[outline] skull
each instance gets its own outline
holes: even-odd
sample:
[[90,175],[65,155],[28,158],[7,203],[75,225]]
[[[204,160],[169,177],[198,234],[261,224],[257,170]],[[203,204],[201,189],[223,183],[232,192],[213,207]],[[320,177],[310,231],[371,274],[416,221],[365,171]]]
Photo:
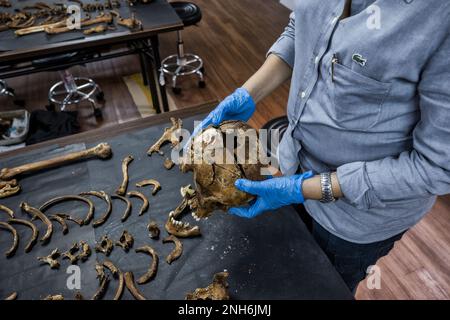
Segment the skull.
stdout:
[[241,121],[226,121],[217,126],[209,126],[196,136],[187,151],[186,157],[182,160],[180,168],[184,172],[193,171],[195,184],[195,192],[189,199],[188,203],[194,215],[199,218],[206,218],[216,209],[227,211],[230,207],[236,207],[246,205],[255,197],[239,190],[233,185],[237,179],[243,178],[251,180],[261,180],[265,179],[261,174],[262,165],[260,161],[259,152],[260,144],[257,132],[247,124]]

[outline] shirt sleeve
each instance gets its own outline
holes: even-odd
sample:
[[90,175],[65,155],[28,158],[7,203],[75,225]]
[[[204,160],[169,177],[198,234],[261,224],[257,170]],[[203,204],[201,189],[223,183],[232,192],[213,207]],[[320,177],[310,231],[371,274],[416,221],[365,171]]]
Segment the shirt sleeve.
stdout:
[[288,64],[292,68],[294,67],[295,53],[295,14],[293,11],[290,15],[290,20],[287,26],[284,31],[278,39],[272,46],[268,51],[267,56],[270,54],[275,54]]
[[340,185],[345,198],[358,208],[363,209],[386,206],[386,201],[392,201],[446,194],[450,193],[450,64],[447,59],[450,55],[450,35],[426,64],[418,86],[419,104],[421,117],[413,131],[413,149],[402,153],[396,157],[390,157],[374,161],[349,163],[338,167],[337,174]]

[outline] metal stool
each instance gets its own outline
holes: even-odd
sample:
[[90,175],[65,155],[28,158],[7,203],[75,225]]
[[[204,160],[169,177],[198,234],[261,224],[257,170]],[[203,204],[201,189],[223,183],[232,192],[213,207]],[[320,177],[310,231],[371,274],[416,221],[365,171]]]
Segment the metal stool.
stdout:
[[[61,111],[65,110],[68,105],[77,105],[87,100],[91,105],[94,111],[94,115],[97,119],[102,117],[102,111],[96,102],[104,101],[104,94],[100,87],[92,79],[84,77],[74,77],[66,67],[56,67],[51,69],[53,71],[59,71],[62,80],[51,87],[48,94],[48,98],[50,104],[47,109],[54,109],[54,105],[58,105]],[[55,65],[67,63],[76,59],[80,59],[80,52],[75,52],[54,57],[33,61],[33,65]]]
[[267,145],[262,145],[264,146],[266,150],[267,156],[272,157],[276,157],[276,150],[272,150],[271,131],[274,130],[279,130],[279,137],[281,141],[281,139],[286,131],[289,124],[289,122],[287,116],[283,116],[272,119],[265,124],[261,128],[268,131],[267,138]]
[[8,96],[14,98],[15,96],[14,91],[13,89],[8,87],[5,81],[0,79],[0,95],[3,96]]
[[[177,86],[177,79],[180,77],[197,74],[199,81],[198,86],[203,89],[206,85],[204,78],[204,69],[203,60],[197,55],[184,52],[184,44],[181,31],[177,31],[177,54],[169,56],[162,61],[160,81],[163,86],[165,83],[164,75],[171,76],[172,89],[175,94],[181,93],[181,88]],[[183,2],[171,2],[170,4],[175,10],[182,21],[185,27],[197,24],[202,18],[202,14],[200,9],[196,4],[188,2]]]
[[20,107],[24,107],[25,105],[25,101],[23,100],[16,99],[15,93],[13,88],[9,87],[5,81],[0,79],[0,96],[7,96],[13,99],[14,99],[13,102],[14,104]]

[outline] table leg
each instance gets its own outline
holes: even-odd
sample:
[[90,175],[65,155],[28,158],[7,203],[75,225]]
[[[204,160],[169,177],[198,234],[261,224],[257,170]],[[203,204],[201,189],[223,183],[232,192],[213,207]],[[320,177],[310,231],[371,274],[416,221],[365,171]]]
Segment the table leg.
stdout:
[[[159,40],[158,35],[153,35],[155,36],[150,37],[151,46],[152,48],[155,67],[157,74],[160,72],[161,66],[161,60],[159,50]],[[168,112],[169,111],[167,95],[165,85],[164,86],[158,81],[162,102],[163,112]]]
[[[149,86],[152,98],[153,105],[155,109],[157,114],[161,113],[160,100],[159,102],[158,89],[154,73],[154,66],[148,54],[145,54],[145,51],[143,51],[143,52],[139,54],[142,62],[141,65],[144,69],[142,72],[143,76],[145,73],[148,86]],[[143,48],[140,50],[146,50],[146,47],[144,42]]]

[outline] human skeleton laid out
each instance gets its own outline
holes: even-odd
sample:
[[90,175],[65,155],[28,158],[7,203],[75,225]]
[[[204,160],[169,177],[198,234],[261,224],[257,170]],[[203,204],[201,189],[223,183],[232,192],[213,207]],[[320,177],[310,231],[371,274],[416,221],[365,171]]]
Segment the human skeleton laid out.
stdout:
[[[201,163],[191,164],[186,156],[179,162],[182,172],[193,171],[195,187],[188,185],[180,189],[180,204],[169,212],[164,228],[168,235],[160,238],[161,226],[153,219],[148,195],[156,202],[160,192],[165,193],[163,187],[159,181],[153,178],[148,178],[139,182],[134,185],[130,183],[133,173],[133,155],[127,155],[120,163],[121,184],[109,190],[88,190],[77,194],[57,195],[40,205],[23,201],[20,206],[25,216],[19,218],[11,208],[0,204],[1,215],[8,220],[0,223],[0,229],[12,234],[12,242],[5,255],[12,260],[21,240],[16,227],[27,228],[31,233],[25,240],[25,251],[28,255],[36,245],[47,245],[47,255],[37,257],[38,262],[57,272],[62,264],[81,264],[91,257],[91,248],[105,260],[96,264],[95,268],[98,280],[98,288],[91,298],[95,300],[102,299],[107,292],[109,283],[114,279],[117,284],[114,300],[121,299],[125,287],[135,299],[146,299],[138,288],[157,277],[159,255],[151,244],[161,241],[168,250],[164,254],[166,263],[173,266],[183,254],[183,239],[201,236],[200,227],[187,222],[182,222],[184,212],[190,211],[194,220],[207,219],[214,210],[220,209],[225,210],[229,207],[248,203],[253,197],[234,189],[234,180],[244,177],[259,180],[264,179],[259,174],[261,167],[260,163],[239,165],[232,163],[225,168],[218,163]],[[132,200],[138,202],[139,214],[135,219],[144,219],[144,213],[149,211],[150,219],[142,223],[142,231],[148,234],[148,243],[140,243],[132,250],[138,238],[123,227],[120,235],[105,233],[98,239],[97,243],[90,243],[85,239],[79,239],[75,242],[52,246],[52,235],[57,232],[59,239],[69,234],[72,227],[91,227],[96,228],[107,225],[116,205],[125,208],[118,223],[126,223],[133,210]],[[12,168],[5,168],[0,171],[0,195],[5,196],[20,185],[13,179],[42,170],[63,166],[78,161],[86,161],[93,158],[107,160],[112,157],[112,147],[105,142],[91,148],[41,161],[33,162]],[[115,246],[120,247],[125,254],[145,254],[152,258],[147,270],[136,279],[130,270],[120,271],[113,261],[107,260]],[[229,299],[227,279],[229,273],[223,272],[215,275],[213,283],[205,288],[196,289],[193,293],[187,294],[186,299]],[[148,151],[148,155],[155,153],[163,155],[161,148],[168,142],[172,148],[180,146],[180,139],[176,133],[182,126],[182,120],[171,118],[171,127],[166,128],[161,137]],[[227,129],[250,130],[249,126],[242,122],[228,121],[217,127],[209,127],[201,132],[206,143],[213,143],[215,137],[224,135]],[[75,216],[69,212],[56,212],[56,207],[63,203],[77,203],[83,213]],[[62,295],[49,293],[46,299],[55,300],[65,299]],[[194,152],[198,142],[194,139],[187,156],[195,156],[190,152]],[[168,165],[167,156],[161,168],[171,169],[175,162]],[[20,297],[20,292],[13,292],[8,299]],[[96,203],[103,203],[104,210],[97,211]],[[83,294],[78,292],[74,299],[83,299]],[[131,190],[134,186],[141,190]],[[40,228],[46,232],[40,234]],[[14,191],[10,196],[17,195]],[[257,152],[249,149],[248,152]]]

